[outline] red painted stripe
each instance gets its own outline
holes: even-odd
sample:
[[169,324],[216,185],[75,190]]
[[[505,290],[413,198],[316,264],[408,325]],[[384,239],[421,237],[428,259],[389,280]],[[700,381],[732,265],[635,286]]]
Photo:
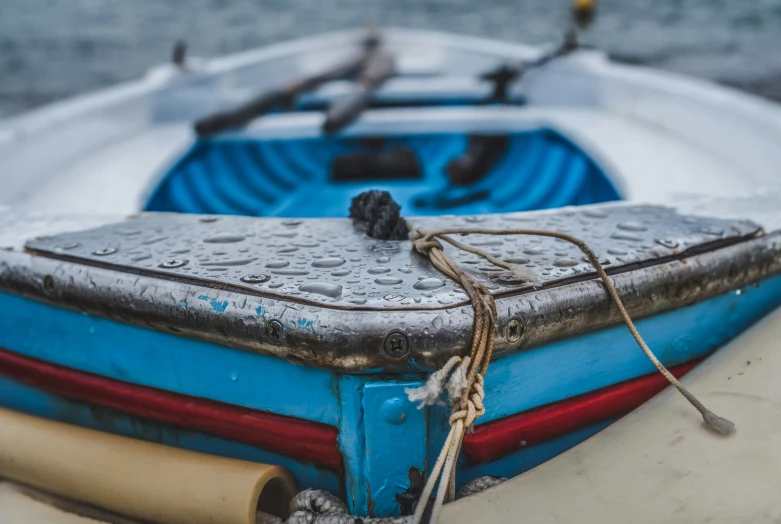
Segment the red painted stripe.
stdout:
[[[470,464],[482,463],[497,459],[522,448],[543,442],[566,434],[589,425],[628,413],[663,390],[669,384],[660,374],[654,373],[565,400],[546,405],[501,419],[477,426],[472,434],[465,436],[463,444],[463,452]],[[700,361],[698,360],[669,369],[676,377],[680,377],[696,366]]]
[[338,446],[338,428],[328,425],[240,407],[232,405],[127,383],[29,358],[0,349],[0,374],[20,382],[73,399],[118,410],[130,414],[178,425],[284,454],[341,471],[342,459]]

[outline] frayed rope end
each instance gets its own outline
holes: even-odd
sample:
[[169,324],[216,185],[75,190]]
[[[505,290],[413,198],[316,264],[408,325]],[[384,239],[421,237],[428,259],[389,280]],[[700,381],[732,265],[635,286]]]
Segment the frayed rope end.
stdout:
[[733,432],[735,428],[735,424],[727,419],[719,416],[709,410],[705,410],[703,414],[703,419],[707,427],[716,432],[722,435],[727,435]]
[[[451,357],[451,359],[439,370],[431,374],[426,383],[416,388],[405,388],[404,391],[408,398],[412,402],[418,402],[417,408],[419,409],[439,403],[439,400],[445,388],[447,389],[452,403],[463,395],[466,388],[466,371],[471,361],[470,357],[461,358],[459,357]],[[454,374],[447,380],[452,371]]]
[[527,268],[525,268],[515,264],[510,265],[510,270],[514,277],[524,282],[530,283],[535,289],[541,286],[541,283],[539,279],[534,273],[534,272]]

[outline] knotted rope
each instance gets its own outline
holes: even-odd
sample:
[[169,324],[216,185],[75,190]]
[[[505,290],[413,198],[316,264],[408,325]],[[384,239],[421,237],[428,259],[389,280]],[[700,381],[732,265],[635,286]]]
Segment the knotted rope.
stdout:
[[[255,524],[410,524],[411,516],[376,518],[351,516],[347,507],[337,496],[322,490],[306,489],[294,496],[290,503],[289,509],[290,515],[286,520],[261,511],[257,511]],[[505,481],[507,478],[492,476],[484,476],[475,479],[462,487],[457,494],[458,499],[476,494]]]
[[672,375],[652,352],[636,328],[617,292],[594,251],[583,240],[568,234],[549,230],[519,229],[498,230],[478,228],[459,227],[429,231],[412,227],[410,237],[416,250],[429,258],[437,269],[461,285],[470,299],[474,312],[474,323],[471,349],[468,357],[453,357],[420,388],[407,390],[410,400],[421,400],[421,406],[433,404],[442,392],[444,382],[450,377],[447,387],[451,401],[450,430],[437,460],[428,478],[413,518],[413,524],[420,524],[428,499],[439,480],[439,486],[433,506],[430,521],[436,523],[443,503],[451,501],[455,498],[455,468],[464,435],[472,430],[475,420],[484,414],[484,377],[490,362],[495,339],[497,314],[494,298],[482,284],[465,272],[446,254],[440,241],[444,241],[461,250],[480,256],[492,264],[507,270],[522,280],[531,281],[531,277],[523,268],[503,261],[478,248],[460,243],[447,235],[526,235],[552,237],[574,244],[583,252],[597,272],[630,332],[644,353],[662,375],[701,413],[707,427],[723,435],[730,433],[734,427],[733,423],[711,412]]
[[256,524],[409,524],[409,517],[404,516],[399,517],[374,518],[351,516],[347,507],[337,496],[325,491],[310,489],[306,489],[294,496],[290,503],[290,516],[285,520],[263,512],[258,511],[256,518]]

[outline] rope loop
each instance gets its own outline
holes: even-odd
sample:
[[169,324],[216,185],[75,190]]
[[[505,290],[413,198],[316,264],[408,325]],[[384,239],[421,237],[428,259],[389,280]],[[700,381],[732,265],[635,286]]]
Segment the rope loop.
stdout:
[[419,228],[412,228],[410,234],[410,238],[416,251],[423,255],[428,256],[432,249],[437,249],[443,252],[444,248],[443,245],[438,240],[427,235],[426,231]]
[[[595,269],[620,315],[643,352],[659,371],[702,415],[707,427],[720,434],[728,434],[735,428],[733,423],[712,413],[671,374],[652,352],[636,328],[616,290],[594,251],[582,240],[566,233],[546,230],[522,229],[497,230],[480,228],[458,227],[429,231],[408,226],[415,250],[429,258],[434,267],[458,283],[469,297],[474,313],[472,342],[469,357],[454,357],[440,370],[432,375],[438,384],[430,385],[431,379],[423,387],[407,391],[411,400],[417,393],[416,400],[425,399],[425,403],[434,403],[442,390],[442,384],[452,372],[451,382],[458,382],[459,386],[450,388],[452,410],[449,419],[450,431],[427,481],[412,520],[413,524],[419,524],[435,486],[439,481],[439,488],[433,503],[430,522],[436,523],[443,503],[455,499],[455,467],[465,433],[472,432],[476,419],[485,414],[484,399],[484,378],[491,360],[497,326],[497,311],[493,295],[478,281],[459,267],[445,252],[442,241],[462,251],[477,255],[494,265],[510,271],[516,278],[530,283],[536,288],[539,284],[535,277],[523,268],[499,259],[482,250],[455,240],[450,235],[526,235],[552,237],[571,243],[581,250]],[[467,367],[465,385],[459,373],[464,372]],[[456,390],[462,394],[452,394]]]

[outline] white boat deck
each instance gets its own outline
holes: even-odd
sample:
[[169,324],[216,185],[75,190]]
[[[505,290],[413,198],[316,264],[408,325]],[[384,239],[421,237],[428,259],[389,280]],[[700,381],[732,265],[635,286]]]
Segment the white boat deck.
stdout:
[[[746,194],[773,183],[765,174],[740,163],[741,159],[732,157],[729,151],[706,149],[653,126],[594,109],[531,108],[508,111],[498,110],[496,115],[483,115],[495,123],[513,118],[512,125],[520,127],[546,126],[561,131],[585,149],[603,165],[625,198],[653,202],[664,202],[693,195],[718,196]],[[189,124],[168,124],[141,128],[131,134],[104,145],[93,154],[84,155],[58,166],[51,174],[13,193],[5,193],[0,203],[26,209],[62,213],[97,214],[138,212],[142,207],[147,193],[158,178],[192,143],[194,136]],[[321,116],[312,114],[296,121],[295,134],[317,129]],[[384,116],[378,111],[376,115],[368,115],[353,131],[374,127]],[[255,126],[258,134],[281,132],[271,117],[264,125]],[[431,117],[437,119],[438,110],[432,110]]]
[[[517,129],[546,126],[562,131],[602,163],[626,200],[668,202],[693,195],[722,196],[744,195],[781,184],[781,109],[776,105],[723,87],[666,73],[613,64],[597,52],[585,51],[527,74],[517,88],[529,101],[528,106],[467,108],[385,109],[368,111],[345,133],[457,130]],[[344,32],[282,44],[201,64],[195,73],[182,73],[163,65],[139,81],[43,108],[0,125],[0,205],[56,212],[95,213],[131,213],[141,210],[146,196],[161,174],[193,141],[191,125],[195,117],[235,98],[235,92],[254,92],[273,82],[319,68],[323,62],[344,56],[354,46],[358,32]],[[502,62],[532,58],[540,49],[458,36],[418,31],[387,30],[386,45],[399,56],[404,81],[413,83],[429,74],[452,74],[457,90],[469,89],[466,80]],[[247,131],[261,136],[317,136],[322,116],[319,112],[267,116],[254,123]]]
[[781,310],[777,310],[719,351],[682,380],[707,406],[736,423],[736,431],[725,438],[705,429],[697,412],[671,387],[632,413],[588,440],[529,472],[478,495],[444,506],[441,524],[488,524],[512,522],[561,524],[595,522],[607,524],[642,523],[777,523],[781,517],[781,476],[781,448],[775,444],[781,429],[781,392],[777,379],[781,366],[781,353],[778,349],[781,332]]

